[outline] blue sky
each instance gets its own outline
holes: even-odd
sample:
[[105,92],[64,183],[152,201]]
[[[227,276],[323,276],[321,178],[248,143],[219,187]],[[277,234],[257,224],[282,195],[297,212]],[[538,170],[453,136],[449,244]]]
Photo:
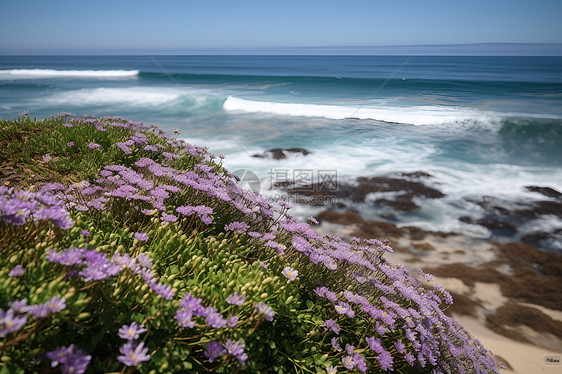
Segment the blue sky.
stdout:
[[484,43],[562,43],[562,0],[473,0],[469,1],[445,0],[362,0],[334,1],[298,0],[270,1],[266,0],[196,1],[183,0],[149,1],[98,0],[94,1],[30,0],[0,0],[0,54],[117,53],[260,53],[320,52],[327,47],[330,52],[353,51],[355,47]]

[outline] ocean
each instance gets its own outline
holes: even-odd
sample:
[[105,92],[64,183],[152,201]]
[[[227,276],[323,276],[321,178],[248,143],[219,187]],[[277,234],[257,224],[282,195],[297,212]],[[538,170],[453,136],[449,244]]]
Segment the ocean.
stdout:
[[[362,201],[342,200],[329,206],[335,210],[356,210],[366,219],[385,220],[401,225],[417,226],[429,230],[460,233],[478,238],[528,241],[544,249],[562,252],[562,220],[557,207],[561,200],[555,191],[562,191],[562,57],[392,56],[0,56],[0,118],[13,119],[25,110],[33,117],[42,118],[61,112],[71,112],[77,115],[120,116],[147,124],[153,123],[193,144],[208,146],[213,153],[226,155],[224,162],[230,171],[246,170],[259,177],[258,189],[266,196],[287,196],[274,183],[281,177],[314,183],[325,177],[337,178],[338,183],[354,185],[359,177],[398,177],[418,181],[443,193],[443,198],[414,197],[415,209],[391,209],[386,202],[401,191],[370,192]],[[302,148],[311,153],[286,152],[287,158],[255,157],[273,148]],[[304,217],[319,213],[327,207],[293,204],[295,215]],[[429,174],[421,179],[408,174],[420,171]]]

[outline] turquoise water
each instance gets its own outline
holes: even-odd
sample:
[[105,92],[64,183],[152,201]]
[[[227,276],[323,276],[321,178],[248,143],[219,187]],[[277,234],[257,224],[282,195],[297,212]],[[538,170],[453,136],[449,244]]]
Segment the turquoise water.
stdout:
[[[213,153],[225,153],[228,169],[250,168],[261,177],[263,190],[273,170],[336,170],[339,180],[352,180],[357,176],[391,175],[398,172],[425,171],[435,176],[426,182],[448,195],[443,199],[420,201],[421,211],[395,215],[399,223],[416,225],[429,229],[461,232],[484,237],[491,235],[485,228],[458,221],[459,216],[482,213],[468,199],[489,196],[514,200],[533,200],[545,197],[523,189],[529,185],[547,186],[562,191],[562,57],[300,56],[95,56],[7,57],[0,57],[0,118],[12,119],[26,109],[32,116],[43,117],[60,112],[101,116],[121,115],[133,120],[157,124],[170,132],[177,128],[188,142],[211,146]],[[308,157],[292,156],[283,161],[256,158],[252,155],[274,147],[301,147],[313,152]],[[536,221],[527,231],[562,228],[561,221],[553,216]],[[380,218],[381,212],[368,204],[353,207],[369,218]],[[312,208],[298,208],[305,214],[317,212]]]

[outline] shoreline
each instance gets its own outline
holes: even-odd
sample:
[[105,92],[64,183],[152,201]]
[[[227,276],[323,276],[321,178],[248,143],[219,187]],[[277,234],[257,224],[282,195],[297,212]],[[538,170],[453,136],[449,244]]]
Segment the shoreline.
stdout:
[[562,265],[562,255],[545,251],[521,242],[502,243],[455,234],[425,231],[414,227],[399,227],[387,222],[365,221],[357,213],[350,211],[342,213],[327,210],[318,214],[319,231],[348,238],[353,236],[389,239],[394,252],[385,255],[390,262],[401,264],[411,272],[416,273],[419,268],[435,277],[429,284],[438,283],[453,295],[454,303],[446,313],[455,318],[508,366],[508,373],[525,374],[539,372],[550,373],[559,372],[562,366],[544,363],[546,356],[562,357]]

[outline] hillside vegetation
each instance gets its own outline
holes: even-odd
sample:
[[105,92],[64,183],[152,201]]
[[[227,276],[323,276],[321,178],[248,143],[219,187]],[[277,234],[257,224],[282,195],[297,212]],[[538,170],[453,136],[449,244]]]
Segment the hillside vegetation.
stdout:
[[385,261],[384,253],[392,250],[387,241],[343,239],[317,233],[309,224],[292,219],[285,204],[271,204],[262,197],[237,186],[235,177],[222,166],[222,157],[215,158],[208,150],[165,135],[160,129],[118,118],[79,118],[65,113],[36,121],[25,114],[13,121],[0,120],[0,343],[0,373],[93,373],[250,372],[301,373],[334,372],[455,373],[496,373],[500,367],[492,355],[455,320],[442,313],[453,298],[437,284],[427,287],[431,276],[420,271],[415,277],[401,266]]

